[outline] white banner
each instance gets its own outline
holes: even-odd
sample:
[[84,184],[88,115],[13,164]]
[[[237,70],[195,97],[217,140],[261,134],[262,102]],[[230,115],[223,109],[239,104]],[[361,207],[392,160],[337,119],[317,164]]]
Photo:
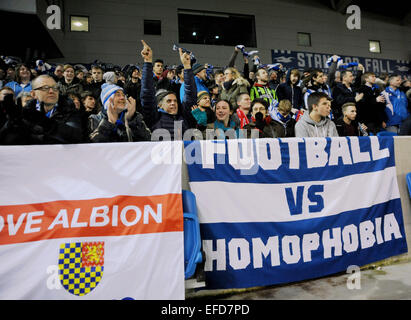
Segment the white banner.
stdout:
[[182,142],[168,142],[166,148],[158,148],[159,143],[121,143],[11,147],[0,147],[0,299],[157,299],[184,299],[184,264],[183,215],[181,195],[181,163],[167,164],[155,162],[157,150],[161,150],[161,157],[172,156],[181,159]]

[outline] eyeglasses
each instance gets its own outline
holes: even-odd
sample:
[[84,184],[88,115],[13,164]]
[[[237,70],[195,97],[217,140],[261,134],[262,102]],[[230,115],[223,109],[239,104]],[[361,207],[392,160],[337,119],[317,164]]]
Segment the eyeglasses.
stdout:
[[51,89],[56,92],[56,91],[60,90],[59,89],[58,85],[52,86],[44,85],[46,86],[42,86],[34,89],[32,90],[39,90],[45,92],[49,91]]

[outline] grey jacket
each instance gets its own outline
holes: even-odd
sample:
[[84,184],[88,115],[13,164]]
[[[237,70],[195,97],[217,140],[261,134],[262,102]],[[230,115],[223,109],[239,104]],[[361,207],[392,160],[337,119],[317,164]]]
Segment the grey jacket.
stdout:
[[307,110],[300,119],[295,126],[295,137],[328,137],[339,136],[335,125],[333,121],[327,117],[323,117],[320,122],[316,122],[311,119]]

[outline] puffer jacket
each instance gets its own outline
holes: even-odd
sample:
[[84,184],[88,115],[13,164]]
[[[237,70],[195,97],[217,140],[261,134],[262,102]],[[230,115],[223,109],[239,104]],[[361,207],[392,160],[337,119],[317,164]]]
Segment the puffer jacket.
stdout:
[[[196,105],[196,99],[197,93],[193,73],[191,69],[184,69],[185,94],[181,107],[176,115],[169,114],[162,109],[158,108],[155,93],[155,89],[152,76],[153,72],[152,70],[153,66],[152,63],[145,62],[143,66],[140,98],[141,102],[144,120],[153,133],[157,129],[166,129],[170,134],[171,141],[182,137],[187,129],[196,127],[197,122],[191,113],[191,107]],[[178,132],[174,132],[176,127]]]

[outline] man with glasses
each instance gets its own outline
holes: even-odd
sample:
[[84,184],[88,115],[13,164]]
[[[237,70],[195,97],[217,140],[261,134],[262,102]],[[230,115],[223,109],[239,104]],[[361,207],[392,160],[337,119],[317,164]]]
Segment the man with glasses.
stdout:
[[55,80],[50,75],[41,75],[33,80],[31,95],[33,98],[22,111],[23,122],[30,128],[31,134],[32,144],[52,144],[79,143],[83,142],[83,132],[81,116],[72,102],[59,94],[58,86]]

